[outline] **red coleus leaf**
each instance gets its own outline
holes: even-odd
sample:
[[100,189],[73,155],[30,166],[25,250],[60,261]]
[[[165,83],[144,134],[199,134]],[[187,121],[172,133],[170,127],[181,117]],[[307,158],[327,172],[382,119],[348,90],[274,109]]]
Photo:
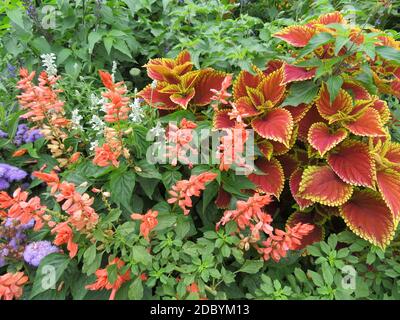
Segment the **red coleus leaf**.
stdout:
[[312,231],[301,239],[301,245],[294,250],[299,250],[303,249],[309,245],[321,241],[324,237],[324,229],[322,226],[315,223],[315,214],[311,212],[310,213],[294,212],[288,219],[286,225],[292,227],[299,223],[312,225],[314,227]]
[[400,166],[400,143],[390,142],[388,147],[385,153],[384,157],[389,161],[395,166]]
[[332,123],[339,120],[342,120],[344,115],[346,115],[352,111],[353,107],[353,102],[351,96],[345,90],[341,89],[335,99],[331,104],[330,99],[330,95],[326,85],[324,84],[321,88],[316,103],[319,112],[322,117]]
[[229,204],[231,199],[231,195],[227,192],[221,187],[218,192],[217,199],[216,197],[215,203],[217,207],[221,209],[225,209],[229,207]]
[[389,168],[388,168],[377,171],[377,182],[379,190],[381,193],[384,200],[390,209],[393,214],[395,220],[399,222],[400,216],[400,174],[399,172]]
[[297,168],[292,174],[289,181],[289,185],[291,192],[292,195],[296,202],[299,206],[301,210],[303,210],[313,204],[313,201],[303,198],[298,194],[302,178],[303,170],[299,168]]
[[284,144],[276,141],[270,140],[268,141],[272,144],[273,148],[273,155],[278,156],[283,155],[290,151],[290,150],[294,145],[296,141],[298,132],[298,126],[296,125],[294,125],[292,133],[288,144]]
[[261,118],[254,119],[252,122],[252,126],[257,133],[264,138],[280,142],[288,146],[291,136],[293,129],[293,120],[290,112],[284,109],[273,109]]
[[382,124],[384,125],[390,120],[391,116],[391,112],[386,101],[381,100],[376,97],[372,105],[370,106],[374,109],[379,113],[381,121]]
[[317,21],[318,21],[318,23],[326,25],[335,23],[340,24],[344,23],[345,21],[341,13],[337,11],[329,13],[320,16]]
[[266,68],[263,71],[264,74],[267,75],[271,73],[276,70],[280,69],[283,65],[285,63],[281,60],[271,60],[266,64]]
[[313,148],[317,150],[320,154],[322,156],[341,142],[347,137],[347,132],[345,129],[341,128],[333,132],[330,129],[325,123],[319,122],[313,124],[310,128],[308,135],[308,141]]
[[220,90],[223,82],[227,74],[210,68],[206,68],[208,69],[201,70],[199,76],[198,76],[194,85],[195,92],[195,96],[193,98],[192,103],[197,106],[203,106],[208,104],[211,102],[211,98],[215,95],[211,89]]
[[287,84],[291,82],[308,80],[314,77],[316,72],[316,68],[311,68],[309,71],[307,68],[295,66],[294,65],[284,64],[283,71],[284,69],[284,76],[283,83]]
[[192,88],[192,90],[188,90],[190,91],[185,95],[181,94],[173,94],[170,96],[170,100],[182,107],[183,109],[187,109],[188,104],[195,94],[195,92]]
[[269,160],[270,160],[273,154],[274,149],[272,143],[269,141],[264,140],[257,144],[257,145],[263,155]]
[[219,129],[232,128],[235,126],[235,120],[230,118],[229,113],[232,111],[228,109],[224,109],[222,110],[216,111],[214,114],[213,122],[213,126],[215,129]]
[[265,159],[261,158],[257,160],[256,159],[255,164],[258,169],[264,173],[264,175],[252,174],[248,175],[248,179],[254,183],[266,193],[274,195],[278,199],[283,189],[285,180],[283,170],[281,165],[277,159],[273,158],[269,161]]
[[257,87],[265,77],[262,72],[258,70],[255,75],[254,75],[247,71],[243,70],[239,73],[239,74],[233,85],[233,95],[235,100],[240,99],[238,98],[247,96],[247,87],[253,88],[257,88]]
[[313,105],[309,110],[299,122],[298,125],[299,125],[298,136],[299,140],[306,142],[307,140],[310,127],[315,123],[320,122],[325,122],[325,121],[320,115],[316,107]]
[[284,171],[284,175],[286,179],[289,179],[294,171],[299,167],[299,162],[294,155],[290,154],[284,154],[282,155],[276,156],[276,158],[282,165]]
[[296,123],[303,119],[306,114],[310,109],[312,106],[313,105],[301,103],[303,104],[301,104],[297,106],[285,106],[284,109],[288,110],[291,114],[294,122]]
[[378,193],[368,190],[364,190],[362,191],[356,191],[350,200],[341,207],[340,211],[341,215],[350,229],[359,236],[375,245],[385,248],[392,239],[395,231],[395,226],[392,215],[389,209]]
[[336,148],[328,155],[327,160],[328,163],[332,169],[344,182],[358,186],[373,187],[373,182],[375,175],[375,163],[372,154],[370,153],[368,145],[358,141],[351,140],[347,140]]
[[137,94],[139,97],[143,98],[146,102],[146,103],[159,109],[172,110],[177,109],[178,105],[172,101],[171,102],[170,95],[171,94],[159,92],[161,91],[158,90],[161,89],[160,85],[157,86],[157,88],[153,89],[150,84]]
[[345,127],[352,133],[359,136],[378,137],[382,137],[386,136],[386,132],[384,131],[378,111],[372,108],[367,108],[361,116],[357,117],[357,119],[352,121],[345,124]]
[[392,81],[390,85],[391,89],[393,95],[397,97],[399,100],[400,98],[400,79],[396,79],[392,80]]
[[296,47],[302,47],[306,46],[315,33],[315,29],[305,26],[290,26],[285,28],[279,32],[275,33],[274,36],[275,37],[279,38],[292,45]]
[[240,114],[242,118],[251,117],[258,115],[262,112],[256,109],[252,101],[249,97],[241,97],[235,102],[236,108]]
[[343,83],[342,88],[343,89],[351,93],[354,99],[357,100],[369,100],[371,97],[368,91],[362,86],[354,82],[350,81],[347,81]]
[[353,192],[353,187],[347,184],[341,180],[329,166],[309,166],[304,170],[301,183],[300,182],[299,195],[303,198],[329,206],[338,206],[344,204],[351,196]]
[[265,78],[260,84],[257,89],[263,92],[265,101],[270,101],[273,106],[277,105],[282,99],[284,95],[286,87],[287,86],[282,83],[284,78],[283,67],[279,69],[274,71]]

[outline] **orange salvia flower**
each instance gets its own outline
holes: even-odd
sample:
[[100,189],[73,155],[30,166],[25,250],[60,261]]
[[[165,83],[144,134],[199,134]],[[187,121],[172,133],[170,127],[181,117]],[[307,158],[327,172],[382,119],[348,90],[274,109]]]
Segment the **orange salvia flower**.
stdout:
[[63,222],[55,226],[51,231],[52,234],[56,233],[56,236],[53,242],[54,244],[59,246],[63,244],[67,244],[67,248],[69,252],[69,255],[71,259],[76,256],[76,255],[78,251],[78,246],[77,244],[73,242],[73,232],[67,222]]
[[130,216],[134,220],[141,220],[140,231],[140,232],[143,236],[145,239],[149,240],[149,233],[157,226],[158,222],[157,218],[158,214],[158,211],[154,211],[150,210],[144,215],[138,214],[135,213]]
[[12,157],[19,157],[25,154],[26,154],[26,153],[28,150],[24,148],[22,149],[20,149],[16,151],[12,154]]
[[188,208],[192,207],[192,203],[191,196],[200,196],[200,192],[205,189],[205,184],[213,180],[217,177],[217,173],[205,172],[199,175],[195,176],[191,176],[189,180],[181,180],[176,183],[169,192],[172,197],[168,200],[168,204],[177,203],[183,211],[185,215],[188,215],[190,210]]
[[100,70],[99,73],[103,83],[106,88],[108,89],[107,92],[103,93],[103,97],[107,98],[110,102],[105,105],[106,113],[105,118],[104,118],[106,122],[116,122],[128,119],[128,115],[130,111],[129,105],[129,98],[123,95],[126,94],[127,90],[123,82],[114,83],[112,76],[108,73]]
[[101,167],[105,167],[111,165],[118,167],[119,163],[118,158],[120,156],[121,152],[120,150],[113,149],[110,144],[106,143],[105,143],[100,147],[96,147],[95,150],[95,156],[93,160],[93,163]]
[[115,258],[109,263],[107,267],[114,264],[117,264],[118,275],[116,280],[113,284],[109,282],[107,268],[102,269],[98,269],[95,273],[97,280],[92,284],[86,286],[85,288],[89,290],[100,290],[104,289],[108,290],[112,290],[109,300],[114,300],[115,296],[117,292],[124,282],[129,281],[131,277],[130,274],[130,270],[127,270],[124,274],[120,275],[120,269],[126,264],[118,258]]
[[28,281],[28,277],[22,272],[15,273],[7,273],[1,276],[0,277],[0,299],[6,300],[10,300],[17,299],[21,297],[23,293],[23,285]]

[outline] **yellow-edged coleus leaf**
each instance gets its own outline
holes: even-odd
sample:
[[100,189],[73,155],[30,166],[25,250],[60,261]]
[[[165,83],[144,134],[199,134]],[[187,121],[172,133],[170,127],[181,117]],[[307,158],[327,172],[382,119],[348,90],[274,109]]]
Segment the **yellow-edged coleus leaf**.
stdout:
[[315,123],[321,122],[325,122],[325,119],[322,118],[319,113],[316,106],[312,104],[312,106],[306,113],[298,123],[299,128],[298,133],[298,139],[301,141],[306,142],[307,140],[310,127]]
[[289,181],[289,185],[292,196],[296,202],[299,206],[301,210],[303,210],[313,204],[313,201],[303,198],[298,194],[300,186],[301,181],[302,179],[303,169],[299,168],[297,168],[292,174]]
[[350,199],[353,192],[353,187],[347,183],[343,182],[329,166],[309,166],[304,170],[299,189],[299,195],[304,198],[328,206],[340,206]]
[[295,26],[289,26],[278,32],[273,35],[275,37],[281,39],[295,47],[305,47],[316,32],[315,28],[311,28],[306,26],[293,25]]
[[277,159],[273,158],[269,160],[262,158],[260,158],[255,161],[255,165],[259,170],[263,172],[263,176],[255,173],[249,175],[247,178],[260,188],[263,192],[274,195],[278,200],[283,189],[285,180],[282,166]]
[[323,84],[320,90],[318,97],[316,101],[316,105],[321,116],[323,118],[327,120],[331,123],[341,120],[345,119],[350,112],[352,111],[353,107],[353,101],[349,93],[342,89],[340,89],[335,99],[331,104],[330,99],[330,95],[326,84]]
[[303,103],[297,106],[285,106],[284,109],[288,110],[291,114],[294,122],[296,123],[302,120],[305,116],[312,106],[312,104],[307,104]]
[[256,74],[254,74],[254,75],[247,71],[243,70],[240,72],[233,85],[233,96],[235,100],[236,100],[242,97],[246,97],[247,95],[247,87],[253,88],[257,88],[258,86],[265,77],[263,73],[260,70],[256,69]]
[[373,188],[376,171],[374,158],[369,149],[369,146],[360,141],[350,140],[346,140],[328,154],[327,162],[335,173],[346,183],[357,186],[361,186]]
[[374,137],[383,137],[387,135],[383,127],[380,116],[377,110],[371,107],[369,107],[364,110],[362,114],[355,119],[356,120],[347,121],[344,125],[349,131],[355,135],[361,136]]
[[299,250],[303,249],[309,245],[323,240],[325,232],[323,226],[317,224],[314,212],[305,213],[297,211],[292,214],[288,219],[286,223],[286,226],[292,227],[299,223],[305,224],[309,224],[313,226],[313,230],[305,236],[301,237],[301,244],[294,249]]
[[306,68],[288,64],[284,64],[283,69],[283,75],[284,73],[283,79],[283,83],[285,84],[298,81],[303,81],[311,79],[315,76],[317,68]]
[[347,137],[347,132],[344,128],[340,128],[336,130],[331,130],[328,125],[322,122],[317,122],[312,125],[309,130],[308,135],[308,141],[312,147],[318,151],[321,156],[324,156],[325,153],[332,149],[341,142]]
[[370,106],[374,109],[379,113],[380,118],[382,125],[384,125],[390,120],[391,116],[391,112],[386,101],[382,100],[381,100],[376,96],[374,96],[373,99],[373,104]]
[[345,81],[342,85],[342,89],[343,89],[349,92],[355,100],[369,100],[372,98],[371,97],[368,91],[361,85],[353,81]]
[[[250,87],[246,87],[247,94],[248,100],[249,98],[251,102],[254,107],[259,107],[263,106],[265,102],[265,98],[264,97],[263,92],[255,88]],[[245,98],[243,97],[241,98],[239,98],[238,101],[241,99]]]
[[298,159],[296,158],[294,154],[287,153],[274,157],[281,163],[284,173],[285,179],[289,180],[294,171],[299,167],[300,163]]
[[391,211],[394,217],[394,219],[397,223],[400,219],[400,173],[390,168],[386,168],[384,169],[378,170],[377,175],[377,184],[382,197]]
[[257,145],[262,154],[269,160],[270,160],[273,154],[274,149],[272,144],[270,141],[264,140],[260,142]]
[[393,238],[395,230],[395,223],[391,212],[381,197],[379,193],[371,190],[363,190],[354,192],[354,193],[350,200],[340,207],[340,213],[349,228],[360,237],[382,248],[385,248]]
[[387,143],[387,147],[386,147],[383,155],[386,160],[390,162],[391,167],[400,172],[400,144],[392,141],[388,142]]
[[324,25],[335,24],[341,24],[345,23],[345,20],[340,12],[336,11],[334,12],[333,12],[321,15],[317,20],[317,22]]
[[222,129],[233,128],[235,125],[235,120],[230,118],[229,113],[232,111],[229,109],[221,109],[223,110],[219,110],[214,113],[213,122],[213,128],[218,129]]
[[282,109],[274,108],[266,113],[265,115],[259,118],[254,119],[251,124],[253,128],[258,134],[264,138],[282,143],[288,146],[290,142],[290,140],[294,125],[292,117],[289,111]]
[[[236,100],[235,105],[237,110],[241,116],[243,118],[256,116],[262,113],[262,111],[256,109],[250,97],[246,96],[247,97],[240,97],[240,98]],[[252,89],[255,90],[257,89]]]
[[293,128],[291,136],[288,144],[284,144],[280,142],[271,140],[270,141],[273,147],[273,155],[276,156],[280,156],[285,154],[291,150],[295,143],[297,139],[298,133],[298,125],[294,125]]
[[211,99],[215,94],[210,89],[220,90],[223,82],[227,74],[223,72],[217,71],[211,68],[206,69],[201,69],[199,75],[194,84],[195,94],[191,103],[197,106],[204,106],[210,103]]
[[285,93],[286,87],[283,83],[284,77],[283,70],[283,66],[279,69],[274,71],[265,77],[259,85],[257,89],[263,93],[265,101],[269,101],[272,106],[274,106],[280,103]]
[[170,94],[168,93],[163,93],[159,91],[162,89],[162,83],[158,83],[156,88],[152,88],[151,84],[147,86],[137,94],[137,96],[143,98],[146,102],[148,104],[159,109],[170,110],[174,110],[178,108],[180,106],[174,102],[170,99]]

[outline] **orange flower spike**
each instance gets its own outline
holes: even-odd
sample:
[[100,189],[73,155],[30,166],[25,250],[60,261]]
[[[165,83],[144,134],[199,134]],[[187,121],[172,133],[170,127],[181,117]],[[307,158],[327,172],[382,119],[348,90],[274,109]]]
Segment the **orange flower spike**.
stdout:
[[16,151],[12,154],[12,157],[18,157],[22,156],[27,153],[28,150],[24,148],[22,149],[20,149]]
[[60,181],[58,176],[56,172],[54,171],[49,172],[51,173],[46,173],[39,171],[34,171],[32,175],[37,178],[41,180],[47,184],[51,189],[51,193],[53,194],[59,189],[60,185]]
[[96,147],[95,150],[95,156],[93,160],[93,163],[101,167],[105,167],[111,165],[118,167],[119,165],[118,157],[119,157],[121,152],[118,150],[113,149],[110,144],[106,143],[105,143],[100,147]]
[[29,280],[27,276],[22,272],[15,273],[7,273],[1,276],[0,277],[0,299],[5,300],[9,300],[18,299],[22,296],[23,292],[23,285]]
[[211,100],[213,100],[225,105],[228,104],[227,98],[228,99],[232,96],[227,90],[232,84],[232,74],[228,74],[224,79],[222,83],[221,88],[220,90],[212,89],[211,90],[214,94],[215,95],[211,97]]
[[105,117],[105,121],[111,123],[120,121],[128,119],[128,115],[130,111],[129,105],[129,97],[125,97],[127,90],[125,86],[123,81],[116,83],[113,82],[112,76],[108,73],[100,70],[99,73],[100,76],[104,85],[108,90],[101,95],[111,101],[105,105],[106,113]]
[[157,215],[158,217],[158,211],[154,211],[150,210],[144,215],[138,214],[135,213],[130,216],[134,220],[141,220],[140,231],[140,232],[145,239],[149,241],[149,236],[150,232],[158,225]]
[[53,242],[54,244],[59,246],[63,244],[67,244],[67,248],[69,252],[69,255],[71,259],[76,256],[76,255],[78,251],[78,246],[77,244],[73,242],[73,232],[69,225],[68,226],[68,222],[64,222],[55,226],[51,231],[52,234],[56,233],[56,236]]
[[[131,278],[130,270],[128,270],[122,275],[119,273],[120,269],[126,264],[118,258],[116,258],[110,262],[106,268],[102,269],[98,269],[95,273],[97,280],[92,284],[86,286],[85,288],[89,290],[100,290],[104,289],[108,290],[112,290],[109,300],[114,300],[117,292],[119,290],[123,283],[130,280]],[[114,264],[117,264],[118,275],[116,280],[113,284],[109,282],[108,276],[107,267]]]

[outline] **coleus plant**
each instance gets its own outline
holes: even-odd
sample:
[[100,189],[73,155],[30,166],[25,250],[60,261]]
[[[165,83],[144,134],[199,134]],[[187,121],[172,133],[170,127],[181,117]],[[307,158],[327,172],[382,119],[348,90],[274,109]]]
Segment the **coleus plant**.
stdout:
[[143,98],[147,103],[160,109],[170,110],[181,109],[186,109],[190,106],[205,106],[209,104],[213,95],[212,89],[216,90],[220,88],[226,75],[225,73],[209,68],[198,70],[193,70],[193,64],[189,51],[182,51],[175,59],[163,58],[151,59],[146,65],[148,76],[154,81],[137,94]]
[[380,98],[384,93],[399,96],[399,79],[400,43],[376,29],[362,29],[347,22],[340,13],[334,12],[322,16],[303,25],[287,27],[274,35],[299,50],[291,50],[292,56],[286,61],[270,61],[264,70],[254,69],[254,73],[242,71],[234,83],[232,108],[223,108],[215,112],[214,123],[215,128],[233,128],[238,116],[257,133],[256,142],[263,156],[257,159],[255,164],[264,174],[252,173],[249,177],[262,191],[279,197],[284,187],[285,179],[289,180],[290,191],[298,210],[288,219],[287,226],[300,222],[313,224],[315,228],[302,245],[321,240],[324,234],[324,223],[332,216],[341,216],[352,231],[373,244],[384,248],[393,238],[400,216],[400,144],[391,141],[386,125],[391,116],[387,103]]

